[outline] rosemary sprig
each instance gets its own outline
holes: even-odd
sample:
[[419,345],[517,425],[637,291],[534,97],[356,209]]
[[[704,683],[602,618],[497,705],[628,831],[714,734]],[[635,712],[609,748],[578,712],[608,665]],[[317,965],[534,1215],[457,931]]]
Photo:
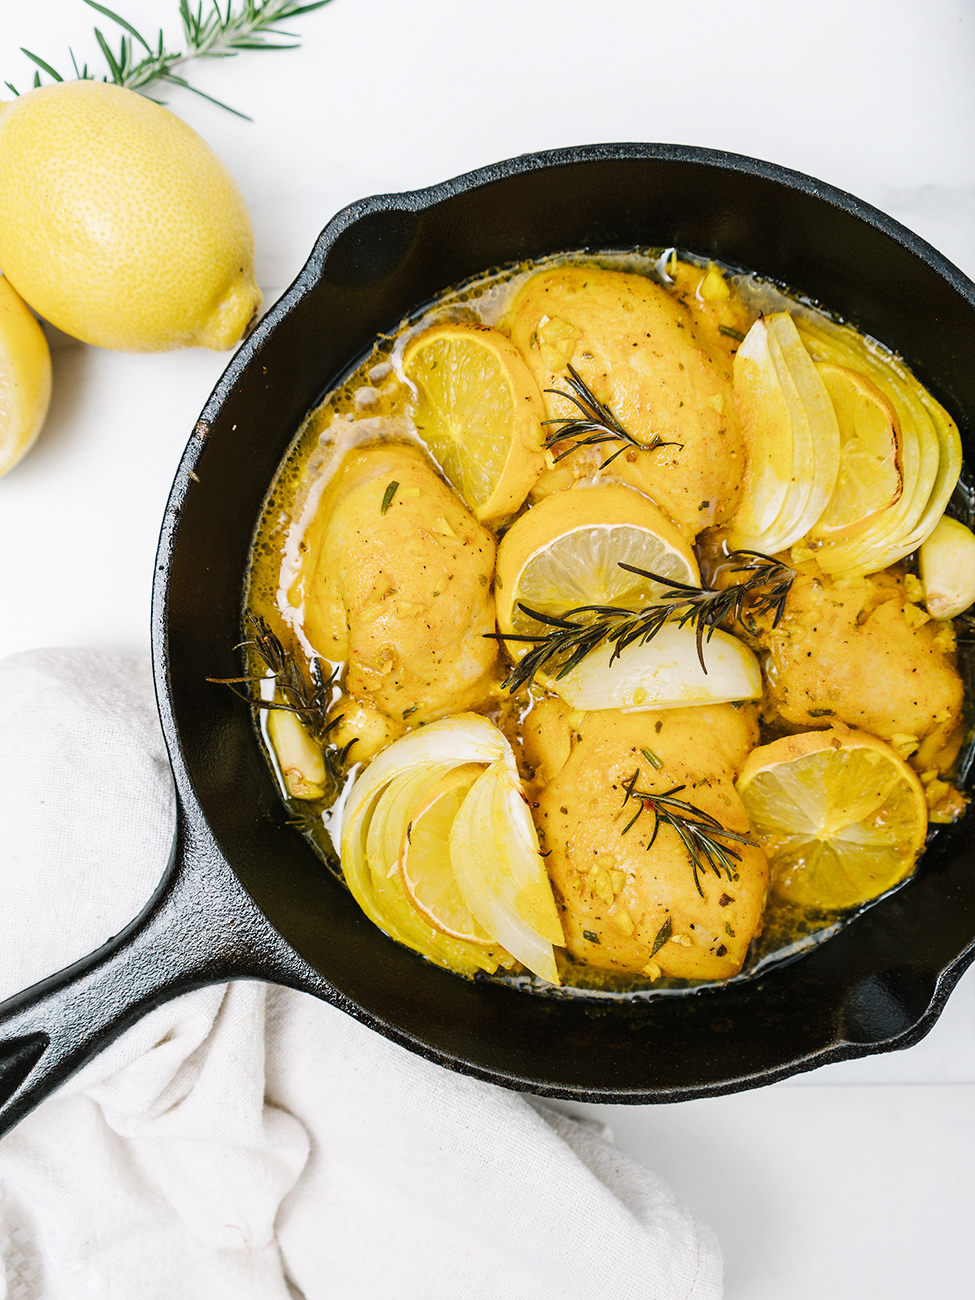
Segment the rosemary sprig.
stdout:
[[610,664],[632,643],[646,644],[670,620],[681,627],[689,623],[696,629],[698,658],[705,674],[704,643],[723,620],[732,619],[753,633],[755,616],[773,612],[773,627],[778,625],[796,572],[790,567],[756,551],[736,550],[731,557],[749,557],[731,573],[749,573],[749,577],[723,588],[697,587],[621,562],[618,567],[660,584],[666,588],[655,601],[637,610],[610,605],[581,606],[554,617],[518,602],[520,611],[554,630],[539,634],[487,633],[499,641],[529,642],[535,646],[514,666],[503,684],[510,692],[530,683],[542,668],[553,662],[557,681],[573,670],[590,652],[606,641],[614,646]]
[[318,660],[313,660],[310,668],[311,682],[309,683],[295,657],[287,652],[266,621],[261,616],[249,615],[248,619],[254,631],[254,637],[240,644],[237,649],[253,647],[275,681],[281,700],[268,700],[253,692],[236,689],[241,684],[259,685],[269,679],[263,675],[249,675],[227,678],[207,678],[208,682],[228,685],[237,696],[256,709],[284,710],[298,715],[321,746],[325,763],[331,778],[341,780],[345,763],[355,738],[341,748],[329,741],[329,735],[341,720],[342,715],[329,719],[328,714],[338,669],[325,678]]
[[[175,70],[193,59],[234,57],[241,50],[278,50],[298,47],[290,33],[275,29],[272,24],[302,15],[323,7],[330,0],[312,0],[308,3],[299,3],[295,0],[244,0],[240,8],[235,10],[233,0],[226,0],[225,10],[221,10],[219,0],[211,0],[212,8],[205,12],[201,0],[193,10],[189,0],[179,0],[179,14],[183,29],[185,49],[174,51],[167,48],[163,31],[159,30],[157,40],[152,44],[127,20],[95,0],[83,1],[124,30],[116,53],[98,27],[93,31],[110,72],[97,77],[85,64],[79,68],[73,50],[69,52],[76,80],[104,80],[134,90],[143,90],[154,82],[163,82],[189,90],[241,117],[247,116],[192,86]],[[66,80],[50,63],[22,46],[22,52],[52,79],[59,82]],[[34,72],[34,88],[41,84],[39,71]],[[20,92],[9,82],[5,82],[15,96]],[[288,43],[273,41],[268,37],[284,38]]]
[[631,799],[637,801],[639,807],[620,834],[626,834],[645,811],[653,812],[654,827],[646,848],[648,852],[652,847],[662,824],[671,827],[681,839],[690,859],[697,893],[704,898],[699,876],[709,869],[720,878],[722,871],[730,882],[738,879],[737,863],[742,859],[740,851],[719,841],[723,840],[754,846],[756,842],[746,835],[725,829],[718,820],[696,806],[675,796],[685,789],[683,784],[659,794],[635,789],[641,771],[638,767],[625,787],[624,808]]
[[565,418],[545,420],[542,424],[559,426],[554,432],[547,435],[543,443],[544,449],[550,449],[557,444],[568,439],[574,439],[574,443],[554,457],[555,463],[583,447],[608,442],[619,442],[623,445],[599,465],[600,470],[604,469],[621,454],[630,449],[651,452],[666,446],[677,446],[682,448],[684,444],[664,440],[656,433],[648,444],[641,442],[624,428],[609,407],[595,396],[572,365],[567,364],[568,383],[572,391],[568,392],[561,389],[547,389],[543,391],[571,401],[580,414]]

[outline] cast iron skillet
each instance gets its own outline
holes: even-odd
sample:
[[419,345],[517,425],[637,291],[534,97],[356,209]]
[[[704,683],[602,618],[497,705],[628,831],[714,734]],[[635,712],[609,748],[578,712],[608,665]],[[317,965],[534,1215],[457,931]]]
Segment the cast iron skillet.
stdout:
[[248,707],[205,679],[240,671],[231,648],[240,640],[241,590],[251,537],[268,484],[304,414],[375,338],[443,288],[490,267],[567,249],[673,245],[759,272],[826,304],[897,350],[959,421],[968,445],[975,408],[975,286],[928,245],[868,205],[810,178],[744,157],[670,145],[615,144],[519,157],[420,192],[371,198],[345,209],[326,227],[298,279],[235,356],[202,413],[182,459],[163,523],[153,593],[153,646],[158,703],[178,790],[178,820],[171,866],[145,912],[97,953],[11,1000],[0,1011],[0,1125],[11,1126],[62,1080],[148,1010],[189,989],[241,976],[276,981],[323,997],[405,1047],[451,1068],[511,1087],[564,1098],[638,1103],[672,1101],[752,1088],[833,1061],[910,1046],[927,1033],[975,951],[975,869],[970,818],[940,833],[914,879],[810,955],[748,983],[634,1004],[548,999],[451,976],[393,943],[369,923],[288,822],[257,743]]

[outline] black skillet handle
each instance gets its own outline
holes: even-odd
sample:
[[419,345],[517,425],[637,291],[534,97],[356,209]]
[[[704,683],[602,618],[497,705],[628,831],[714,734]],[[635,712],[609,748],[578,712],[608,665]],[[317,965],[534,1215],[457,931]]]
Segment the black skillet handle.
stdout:
[[6,1132],[78,1069],[145,1014],[170,999],[195,988],[232,979],[255,978],[308,988],[323,982],[280,937],[252,901],[206,831],[179,811],[172,861],[156,893],[139,917],[95,953],[0,1004],[0,1135]]

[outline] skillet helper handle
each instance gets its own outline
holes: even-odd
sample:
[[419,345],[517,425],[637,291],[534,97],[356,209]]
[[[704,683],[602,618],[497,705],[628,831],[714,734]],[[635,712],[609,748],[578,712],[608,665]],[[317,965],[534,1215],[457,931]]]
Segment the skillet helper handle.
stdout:
[[290,984],[309,972],[252,901],[208,834],[193,830],[180,813],[172,861],[155,895],[138,918],[94,953],[0,1004],[0,1136],[11,1128],[77,1070],[145,1014],[174,997],[205,985],[241,978],[256,978]]

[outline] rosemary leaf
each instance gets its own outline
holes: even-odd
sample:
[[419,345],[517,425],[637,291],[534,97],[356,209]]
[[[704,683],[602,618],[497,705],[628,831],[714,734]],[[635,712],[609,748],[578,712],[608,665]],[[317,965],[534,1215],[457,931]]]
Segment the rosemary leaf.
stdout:
[[640,771],[638,767],[625,788],[623,807],[632,799],[639,805],[620,834],[626,834],[646,810],[654,815],[654,827],[647,845],[647,852],[652,847],[662,824],[674,830],[684,845],[691,865],[696,891],[703,898],[700,876],[710,869],[719,879],[723,872],[729,881],[738,881],[737,863],[742,859],[740,851],[721,841],[754,846],[756,842],[747,835],[725,829],[718,820],[695,805],[675,797],[686,788],[681,784],[661,793],[637,790]]
[[398,481],[392,480],[387,486],[385,490],[381,505],[381,515],[386,514],[399,487]]
[[[161,28],[154,47],[129,20],[94,0],[83,0],[86,4],[120,27],[123,33],[117,52],[113,51],[103,33],[96,27],[94,33],[108,68],[108,75],[96,76],[85,65],[79,70],[73,52],[68,50],[77,79],[106,81],[141,92],[158,81],[185,88],[242,118],[246,115],[192,86],[174,70],[193,59],[234,57],[241,50],[280,50],[298,48],[293,34],[275,27],[275,23],[303,15],[324,7],[331,0],[316,0],[303,4],[290,0],[242,0],[239,7],[229,0],[223,12],[218,0],[212,0],[212,8],[204,13],[202,0],[193,11],[188,0],[179,0],[179,14],[184,34],[184,49],[168,50]],[[51,64],[25,48],[23,53],[57,83],[65,80]],[[132,40],[137,42],[146,53],[141,59],[134,60]],[[12,83],[5,82],[15,96],[20,93]],[[39,74],[35,72],[34,87],[41,85]]]
[[610,442],[621,442],[621,447],[600,464],[599,469],[604,469],[628,449],[651,452],[666,446],[677,446],[683,448],[683,444],[666,441],[655,433],[649,443],[642,443],[625,429],[608,406],[597,399],[571,364],[567,365],[569,392],[559,389],[546,389],[545,392],[569,400],[581,414],[566,418],[546,420],[542,424],[560,426],[547,436],[543,445],[547,450],[561,442],[571,439],[576,440],[554,458],[556,463],[582,447]]
[[[62,82],[64,79],[55,69],[42,59],[22,46],[20,51],[46,72],[57,82]],[[8,87],[17,95],[18,93],[11,84],[7,82]]]
[[93,0],[84,0],[89,6],[107,17],[132,35],[144,48],[148,54],[152,55],[152,49],[140,33],[129,22],[119,15]]
[[310,668],[311,680],[310,685],[295,657],[287,652],[266,621],[258,616],[248,615],[255,636],[237,648],[253,647],[268,671],[274,677],[279,700],[266,700],[250,691],[237,690],[237,685],[246,683],[258,688],[267,677],[249,675],[225,678],[206,678],[209,682],[226,685],[254,709],[283,710],[298,715],[321,746],[326,767],[334,782],[340,782],[350,749],[357,742],[354,737],[341,749],[329,740],[330,733],[340,724],[342,715],[328,719],[338,669],[325,678],[317,660],[312,661]]
[[650,956],[651,960],[655,957],[657,953],[671,937],[673,928],[672,923],[672,917],[668,916],[656,934],[651,950]]
[[94,34],[112,74],[112,79],[116,84],[124,85],[125,74],[122,67],[129,62],[127,45],[123,43],[120,58],[121,62],[116,61],[101,31],[95,27]]
[[756,551],[742,550],[732,552],[732,558],[743,557],[744,561],[731,572],[748,576],[723,588],[695,587],[620,561],[619,567],[665,587],[659,597],[637,610],[614,606],[579,606],[559,616],[549,615],[518,602],[520,611],[553,630],[537,634],[485,633],[497,641],[529,643],[534,647],[514,665],[503,685],[510,692],[530,683],[539,671],[549,665],[556,681],[567,675],[584,657],[607,641],[614,646],[610,664],[632,643],[646,644],[671,620],[681,627],[689,624],[696,630],[699,661],[705,674],[704,644],[719,624],[730,618],[751,632],[757,615],[773,613],[773,627],[779,624],[796,573],[792,568]]

